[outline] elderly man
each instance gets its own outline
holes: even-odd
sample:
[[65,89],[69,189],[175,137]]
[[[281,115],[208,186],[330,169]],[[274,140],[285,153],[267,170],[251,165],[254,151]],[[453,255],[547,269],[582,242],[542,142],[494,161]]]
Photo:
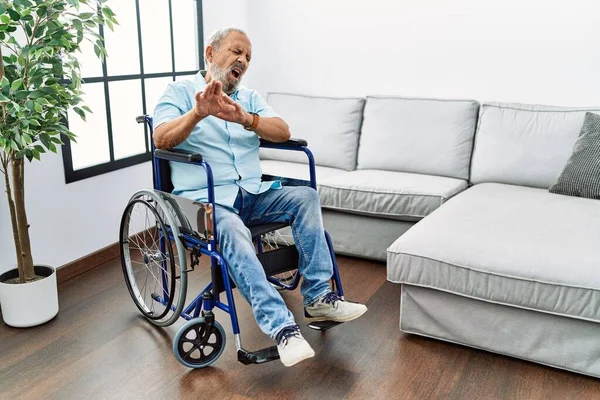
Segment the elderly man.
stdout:
[[[192,81],[180,81],[170,84],[154,109],[154,139],[157,149],[175,148],[200,153],[211,166],[214,174],[216,204],[215,217],[218,222],[217,241],[228,265],[230,275],[243,296],[251,304],[254,316],[261,330],[275,340],[282,364],[290,366],[314,355],[314,351],[301,335],[299,328],[279,293],[268,281],[256,254],[247,225],[280,222],[289,222],[300,255],[299,272],[303,279],[301,290],[304,300],[305,319],[309,321],[350,321],[362,315],[368,309],[363,305],[344,301],[330,289],[329,281],[333,273],[332,262],[324,234],[317,191],[307,187],[282,187],[279,181],[262,182],[259,158],[259,137],[275,142],[284,142],[290,138],[289,126],[255,91],[239,85],[251,61],[251,43],[246,34],[238,28],[220,29],[212,35],[205,50],[207,70],[199,72]],[[207,201],[207,182],[202,167],[175,162],[172,166],[172,179],[175,194],[203,202]]]

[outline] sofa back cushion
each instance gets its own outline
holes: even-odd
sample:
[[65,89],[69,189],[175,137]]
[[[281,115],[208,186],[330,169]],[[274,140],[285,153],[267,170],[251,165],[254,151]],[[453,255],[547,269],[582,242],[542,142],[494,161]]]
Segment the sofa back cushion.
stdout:
[[478,111],[478,103],[470,100],[454,100],[422,99],[391,97],[367,97],[358,155],[358,169],[377,169],[404,172],[420,173],[464,179],[468,179],[469,167]]
[[[356,167],[357,150],[364,103],[364,98],[333,98],[275,93],[269,93],[266,101],[289,125],[292,137],[301,138],[307,140],[309,148],[313,154],[317,165],[353,171]],[[275,160],[302,163],[308,163],[307,157],[303,152],[266,149],[260,149],[260,158],[264,160]]]
[[594,111],[594,108],[573,108],[533,105],[501,103],[484,103],[482,107],[475,141],[471,171],[471,183],[495,182],[548,189],[556,180],[565,166],[572,152],[574,143],[581,131],[586,111]]

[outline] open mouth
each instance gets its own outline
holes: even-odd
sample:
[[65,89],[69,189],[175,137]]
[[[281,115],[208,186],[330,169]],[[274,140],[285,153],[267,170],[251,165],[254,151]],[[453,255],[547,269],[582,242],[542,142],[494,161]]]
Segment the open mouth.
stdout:
[[242,70],[238,67],[234,67],[231,71],[231,73],[235,79],[239,79],[240,78],[242,74]]

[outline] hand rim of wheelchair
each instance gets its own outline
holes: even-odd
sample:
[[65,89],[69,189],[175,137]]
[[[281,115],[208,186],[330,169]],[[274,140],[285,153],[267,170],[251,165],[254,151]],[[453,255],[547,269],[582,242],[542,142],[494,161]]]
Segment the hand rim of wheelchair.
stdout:
[[[198,317],[189,320],[178,330],[173,341],[173,352],[178,361],[186,367],[198,369],[207,367],[213,364],[220,357],[224,350],[226,343],[226,335],[222,326],[215,320],[213,323],[212,331],[204,339],[199,336],[205,333],[200,330],[207,324],[205,317]],[[210,347],[214,350],[208,356],[204,355],[203,351],[206,347]],[[193,330],[196,332],[196,339],[187,338],[187,334]],[[190,357],[198,351],[202,357],[198,359]],[[184,350],[184,343],[191,343],[191,349]],[[214,334],[216,342],[212,343],[209,341]]]
[[[158,326],[165,327],[171,325],[178,320],[185,305],[185,301],[187,290],[186,253],[184,248],[179,239],[180,235],[179,230],[179,226],[168,209],[163,199],[156,195],[154,191],[144,189],[137,192],[132,196],[126,207],[121,220],[120,239],[120,249],[122,268],[128,290],[134,303],[145,317],[154,324]],[[179,264],[178,268],[171,250],[169,253],[171,265],[172,287],[171,293],[176,292],[176,285],[175,278],[179,273],[179,294],[176,298],[170,295],[166,305],[161,302],[162,306],[166,308],[163,313],[157,317],[151,317],[138,302],[138,298],[132,289],[129,271],[132,270],[128,243],[124,240],[125,230],[129,228],[130,212],[135,204],[141,203],[150,209],[163,228],[169,226],[172,233],[172,238],[166,237],[169,243],[177,248],[177,256]],[[142,200],[144,196],[149,197],[154,204],[151,205],[149,200]],[[160,210],[166,219],[167,225],[160,215]],[[152,296],[153,301],[157,301],[156,297]],[[180,266],[184,266],[183,270]]]

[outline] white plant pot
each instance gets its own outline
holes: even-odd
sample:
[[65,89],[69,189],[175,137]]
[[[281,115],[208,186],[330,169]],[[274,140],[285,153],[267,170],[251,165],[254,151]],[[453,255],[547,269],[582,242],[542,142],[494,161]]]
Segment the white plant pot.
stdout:
[[4,322],[8,325],[15,327],[30,327],[42,324],[50,320],[56,316],[59,310],[58,297],[56,274],[56,270],[52,267],[39,265],[34,267],[36,275],[44,276],[44,278],[33,282],[21,284],[10,284],[4,283],[6,280],[18,277],[18,271],[15,269],[0,275],[0,305]]

